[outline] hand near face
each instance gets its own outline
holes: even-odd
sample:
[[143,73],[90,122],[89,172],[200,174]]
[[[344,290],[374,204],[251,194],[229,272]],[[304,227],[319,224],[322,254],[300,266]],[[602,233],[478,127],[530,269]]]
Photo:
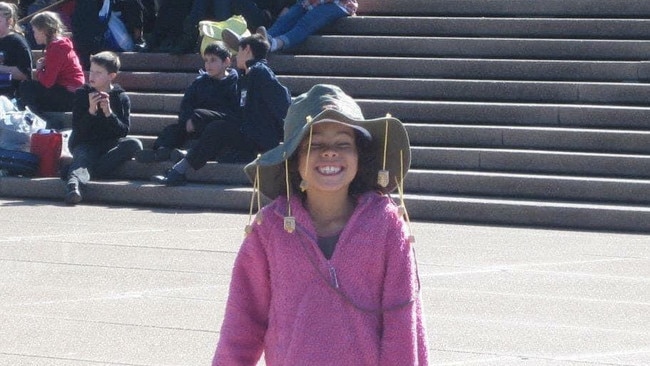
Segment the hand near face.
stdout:
[[104,92],[100,92],[100,97],[99,101],[98,106],[103,112],[105,116],[109,116],[112,112],[110,105],[109,97],[108,93]]
[[106,117],[112,113],[109,101],[109,97],[108,93],[102,92],[91,92],[89,95],[89,113],[95,115],[100,108]]

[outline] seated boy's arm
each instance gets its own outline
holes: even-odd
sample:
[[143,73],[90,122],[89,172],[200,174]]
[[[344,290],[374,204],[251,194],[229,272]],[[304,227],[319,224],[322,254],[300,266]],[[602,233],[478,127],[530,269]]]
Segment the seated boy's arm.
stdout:
[[89,95],[88,90],[84,88],[79,88],[81,89],[76,90],[74,100],[72,115],[73,115],[72,122],[72,128],[79,133],[85,135],[92,129],[92,120],[94,116],[89,113]]

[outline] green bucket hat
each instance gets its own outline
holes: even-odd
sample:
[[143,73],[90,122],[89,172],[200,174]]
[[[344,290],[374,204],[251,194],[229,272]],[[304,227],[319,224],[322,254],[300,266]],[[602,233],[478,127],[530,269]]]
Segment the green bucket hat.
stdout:
[[383,176],[383,184],[378,184],[377,189],[384,193],[391,193],[397,186],[397,178],[401,182],[409,169],[411,160],[409,138],[406,130],[399,120],[390,116],[366,120],[358,104],[336,85],[318,84],[296,98],[291,105],[284,120],[284,142],[263,154],[243,168],[251,181],[255,184],[256,177],[259,173],[257,185],[262,194],[273,200],[287,190],[285,161],[292,156],[305,136],[309,134],[312,125],[325,121],[342,123],[360,131],[377,143],[373,144],[375,150],[378,174]]

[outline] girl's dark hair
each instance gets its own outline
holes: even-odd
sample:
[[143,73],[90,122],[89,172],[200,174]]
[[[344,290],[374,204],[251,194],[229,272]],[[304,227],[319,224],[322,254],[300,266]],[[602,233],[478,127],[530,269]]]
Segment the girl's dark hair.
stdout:
[[[355,177],[349,187],[349,195],[356,196],[369,191],[378,190],[377,181],[378,168],[377,155],[378,148],[376,142],[370,140],[358,130],[354,129],[355,139],[355,143],[358,155],[358,169]],[[288,160],[289,166],[289,172],[290,188],[294,194],[298,194],[303,199],[307,196],[298,188],[302,179],[299,170],[299,154],[300,148],[297,148]]]

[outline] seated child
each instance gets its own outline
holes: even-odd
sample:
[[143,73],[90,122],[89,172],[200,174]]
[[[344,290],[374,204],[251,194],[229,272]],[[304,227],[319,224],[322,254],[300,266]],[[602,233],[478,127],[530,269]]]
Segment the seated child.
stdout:
[[278,145],[282,139],[283,129],[282,123],[291,102],[290,92],[278,79],[266,62],[269,47],[269,43],[263,35],[257,33],[238,40],[237,67],[241,70],[245,70],[238,83],[239,115],[218,119],[208,125],[196,143],[185,156],[163,175],[155,175],[151,180],[169,186],[177,186],[186,184],[186,173],[190,168],[197,170],[203,167],[209,159],[228,149],[235,152],[236,157],[229,162],[251,162],[257,153],[266,151]]
[[36,80],[25,80],[21,82],[19,89],[20,104],[36,113],[47,111],[63,112],[72,110],[75,93],[76,89],[84,84],[84,74],[78,57],[73,47],[72,41],[64,35],[66,29],[58,14],[50,11],[45,11],[34,16],[30,22],[36,41],[39,45],[45,45],[44,57],[36,61]]
[[213,42],[205,48],[203,55],[205,69],[186,90],[182,99],[177,123],[165,127],[153,145],[153,150],[144,150],[136,153],[136,161],[143,163],[148,163],[172,159],[178,160],[179,153],[176,149],[183,147],[189,140],[199,138],[203,133],[207,125],[219,119],[224,119],[229,116],[239,112],[237,88],[238,76],[236,70],[230,68],[231,60],[231,52],[220,42]]
[[69,142],[69,148],[73,156],[72,163],[68,169],[65,200],[66,204],[75,205],[82,200],[80,185],[88,183],[91,177],[98,178],[108,177],[118,166],[133,158],[136,152],[143,149],[141,141],[127,136],[130,124],[130,99],[124,90],[117,84],[113,84],[120,67],[120,59],[112,52],[104,51],[90,57],[89,82],[76,91],[73,112],[73,127]]

